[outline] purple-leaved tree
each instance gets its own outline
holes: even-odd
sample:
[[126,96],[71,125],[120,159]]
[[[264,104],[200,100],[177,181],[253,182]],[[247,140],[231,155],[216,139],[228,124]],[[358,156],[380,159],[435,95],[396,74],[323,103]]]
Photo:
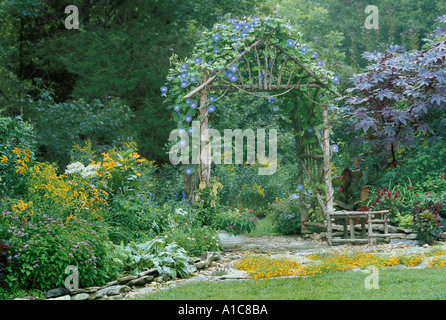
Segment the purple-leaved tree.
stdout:
[[[392,166],[397,167],[395,152],[400,148],[406,148],[414,145],[414,136],[417,131],[423,134],[435,132],[425,119],[428,114],[434,112],[439,112],[444,118],[446,107],[446,70],[445,66],[446,48],[446,28],[437,28],[430,36],[430,41],[423,49],[408,52],[399,46],[391,46],[384,52],[364,52],[362,56],[370,62],[366,72],[352,76],[353,87],[346,90],[350,94],[346,100],[347,108],[352,111],[354,122],[347,130],[353,131],[361,130],[365,133],[355,141],[369,144],[375,151],[385,156],[390,156]],[[436,20],[446,24],[446,14]]]

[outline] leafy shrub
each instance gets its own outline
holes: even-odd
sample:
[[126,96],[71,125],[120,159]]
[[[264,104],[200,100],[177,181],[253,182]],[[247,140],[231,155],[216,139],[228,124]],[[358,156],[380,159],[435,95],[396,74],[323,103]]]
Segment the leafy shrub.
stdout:
[[217,214],[212,223],[212,227],[218,230],[223,230],[227,231],[231,235],[237,235],[249,233],[251,231],[256,227],[258,218],[254,215],[252,210],[245,210],[244,212],[240,212],[238,209],[234,208],[235,209],[227,209],[222,211]]
[[132,194],[124,194],[116,195],[113,199],[110,210],[105,219],[111,228],[109,232],[110,238],[115,244],[122,241],[127,244],[131,241],[146,241],[162,234],[178,225],[188,224],[195,220],[195,217],[191,215],[191,210],[189,205],[185,199],[173,200],[159,205],[151,194],[139,193],[136,192]]
[[53,218],[43,214],[35,223],[24,220],[16,216],[8,217],[8,241],[13,247],[8,256],[7,276],[6,281],[10,287],[17,287],[25,289],[33,289],[46,290],[57,287],[64,286],[65,268],[70,265],[76,265],[79,269],[79,287],[102,285],[116,277],[119,272],[118,266],[113,262],[103,244],[108,238],[105,228],[93,225],[85,220],[73,219],[64,220],[60,218]]
[[176,228],[172,230],[166,232],[165,236],[166,242],[176,242],[179,246],[183,247],[190,256],[198,256],[202,254],[207,251],[221,251],[221,246],[220,239],[218,235],[217,231],[206,226],[197,226],[192,228]]
[[286,235],[295,234],[299,234],[301,227],[301,222],[299,208],[295,200],[291,199],[284,200],[278,200],[270,204],[269,207],[270,216],[274,223],[276,229],[278,233]]
[[417,232],[418,237],[420,245],[425,243],[430,244],[439,239],[440,231],[439,227],[440,225],[440,220],[437,214],[435,214],[428,210],[423,211],[423,212],[415,214],[414,219],[414,227]]
[[[38,133],[37,140],[39,147],[39,155],[44,159],[51,162],[57,162],[60,167],[64,167],[68,164],[70,160],[69,156],[72,145],[77,144],[89,139],[97,150],[104,151],[117,144],[124,132],[123,128],[129,122],[133,115],[130,108],[117,98],[111,98],[104,101],[95,100],[89,103],[81,99],[59,103],[55,103],[51,95],[45,93],[45,96],[36,101],[33,105],[30,114],[35,124]],[[47,119],[51,119],[50,123]]]
[[402,215],[398,212],[395,217],[395,220],[398,226],[402,228],[408,229],[412,229],[414,225],[413,218],[411,215]]

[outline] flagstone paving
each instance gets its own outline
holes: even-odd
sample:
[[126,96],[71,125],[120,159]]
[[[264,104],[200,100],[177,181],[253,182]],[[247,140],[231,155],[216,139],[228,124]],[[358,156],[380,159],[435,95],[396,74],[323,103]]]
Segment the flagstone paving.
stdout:
[[[140,295],[165,289],[187,283],[199,281],[220,281],[245,280],[249,278],[246,272],[234,268],[234,263],[246,254],[264,254],[273,257],[285,257],[295,259],[300,263],[306,263],[312,261],[306,257],[309,253],[320,252],[324,252],[339,253],[349,251],[372,251],[378,254],[392,255],[401,254],[420,254],[428,252],[432,247],[407,244],[380,244],[372,246],[366,245],[348,245],[329,246],[326,241],[311,240],[293,236],[267,236],[265,237],[249,237],[246,244],[240,250],[234,251],[227,251],[221,252],[221,259],[213,262],[209,268],[200,270],[193,272],[193,276],[187,279],[180,279],[163,282],[153,282],[144,287],[128,293],[124,299],[136,298]],[[415,267],[397,266],[391,268],[423,268],[427,265],[426,261]],[[438,245],[446,245],[442,241]]]

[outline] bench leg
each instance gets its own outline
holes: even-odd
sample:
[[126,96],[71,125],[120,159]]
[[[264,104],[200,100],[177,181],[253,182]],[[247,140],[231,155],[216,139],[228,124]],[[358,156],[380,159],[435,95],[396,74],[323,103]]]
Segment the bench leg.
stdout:
[[343,221],[343,225],[344,229],[343,232],[344,230],[344,238],[346,239],[348,238],[347,223],[347,219],[346,217]]
[[360,219],[361,223],[361,236],[362,238],[366,238],[366,233],[365,222],[365,218],[362,218]]
[[352,218],[350,218],[350,238],[353,239],[355,238],[354,221],[354,219]]

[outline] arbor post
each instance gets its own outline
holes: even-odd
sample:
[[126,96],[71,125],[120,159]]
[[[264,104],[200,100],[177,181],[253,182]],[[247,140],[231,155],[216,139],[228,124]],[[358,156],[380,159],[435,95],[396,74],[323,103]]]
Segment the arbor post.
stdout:
[[[207,87],[204,87],[200,92],[200,102],[199,109],[201,117],[200,122],[200,128],[201,146],[200,155],[199,174],[200,184],[205,183],[203,184],[208,185],[210,179],[211,163],[211,149],[209,131],[207,101]],[[206,69],[202,69],[201,85],[207,81],[208,74]]]

